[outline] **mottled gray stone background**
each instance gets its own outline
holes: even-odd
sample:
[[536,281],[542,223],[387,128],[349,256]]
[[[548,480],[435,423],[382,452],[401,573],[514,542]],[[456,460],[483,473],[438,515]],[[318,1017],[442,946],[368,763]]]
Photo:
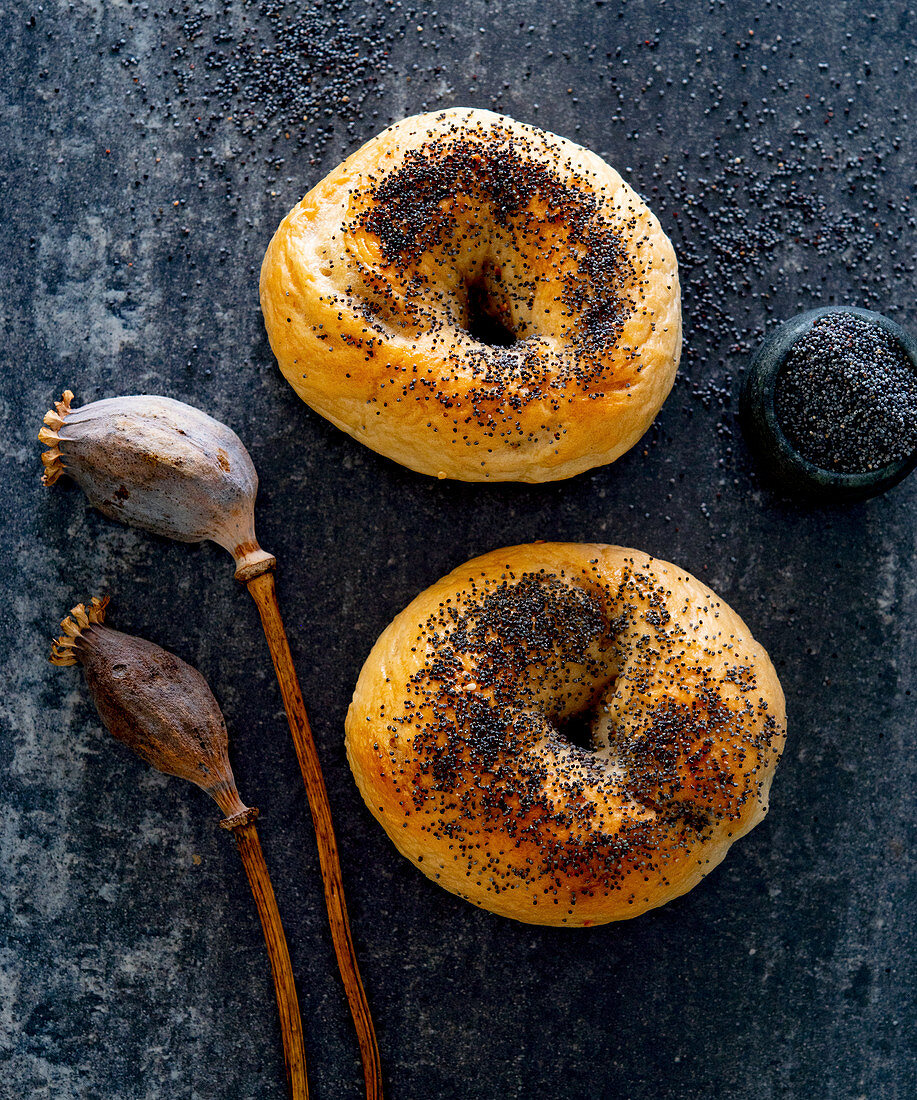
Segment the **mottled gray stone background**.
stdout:
[[[0,1093],[5,1098],[282,1098],[280,1039],[260,929],[236,853],[203,794],[148,771],[102,731],[76,670],[50,668],[45,655],[57,621],[75,601],[107,591],[114,624],[170,647],[205,672],[225,710],[242,795],[263,808],[263,841],[292,945],[315,1100],[361,1095],[356,1046],[329,944],[307,809],[257,617],[221,549],[168,544],[103,520],[70,483],[43,490],[35,438],[44,410],[66,385],[83,401],[144,390],[190,401],[234,426],[260,469],[259,534],[280,561],[279,588],[336,815],[354,930],[392,1099],[401,1100],[890,1098],[917,1096],[914,1024],[914,737],[917,476],[880,499],[844,510],[818,510],[784,501],[759,484],[735,424],[733,393],[750,346],[782,316],[834,301],[865,305],[917,325],[914,214],[917,149],[917,12],[903,2],[449,2],[428,10],[395,1],[308,4],[77,0],[3,5],[0,142],[3,350],[3,645],[0,972]],[[362,805],[343,758],[342,721],[357,673],[379,631],[423,587],[474,553],[532,538],[613,541],[646,549],[697,572],[739,610],[773,655],[787,692],[790,736],[766,821],[693,893],[631,923],[580,932],[521,926],[479,911],[438,889],[399,857]],[[274,367],[258,312],[257,271],[268,238],[286,210],[348,151],[398,116],[451,103],[489,106],[576,138],[609,158],[655,206],[682,259],[687,344],[680,381],[646,440],[614,466],[549,487],[469,487],[421,478],[364,449],[300,404]]]

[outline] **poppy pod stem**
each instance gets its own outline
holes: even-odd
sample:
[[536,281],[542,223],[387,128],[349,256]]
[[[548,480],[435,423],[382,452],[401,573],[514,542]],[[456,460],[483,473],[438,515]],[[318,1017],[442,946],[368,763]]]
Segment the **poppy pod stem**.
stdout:
[[262,622],[282,696],[290,730],[307,795],[316,836],[326,906],[336,956],[357,1033],[368,1100],[382,1100],[381,1063],[371,1014],[361,979],[346,906],[340,861],[327,792],[316,747],[279,607],[272,564],[265,569],[244,581],[255,602]]
[[233,833],[258,911],[268,951],[281,1025],[286,1073],[292,1100],[307,1100],[308,1094],[302,1025],[289,953],[274,893],[258,835],[254,822],[258,812],[254,807],[220,821],[221,827]]
[[63,666],[81,664],[94,702],[108,731],[157,770],[189,780],[207,792],[225,814],[220,826],[233,833],[259,914],[267,946],[281,1024],[287,1079],[292,1100],[309,1100],[301,1019],[288,947],[255,823],[259,811],[242,803],[229,765],[227,732],[220,708],[201,674],[174,655],[148,641],[120,633],[104,625],[107,598],[94,598],[86,604],[78,604],[61,623],[63,633],[52,643],[51,662]]

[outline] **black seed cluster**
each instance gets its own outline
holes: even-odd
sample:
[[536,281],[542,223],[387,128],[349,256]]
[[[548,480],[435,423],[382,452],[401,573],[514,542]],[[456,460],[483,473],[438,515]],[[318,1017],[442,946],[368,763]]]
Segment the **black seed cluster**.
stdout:
[[240,7],[225,1],[216,11],[196,4],[181,27],[184,40],[173,50],[174,74],[180,95],[192,97],[201,131],[206,133],[226,119],[245,132],[272,141],[291,141],[296,147],[308,147],[319,153],[342,127],[353,134],[352,124],[361,118],[368,95],[377,90],[380,76],[385,72],[388,47],[380,29],[382,4],[355,4],[346,0],[327,0],[314,4],[289,3],[285,0],[248,0]]
[[[776,725],[758,691],[754,672],[733,639],[723,636],[685,656],[691,640],[678,620],[676,599],[657,578],[633,567],[611,585],[595,566],[575,572],[541,570],[486,579],[470,577],[458,596],[447,600],[421,626],[413,646],[425,656],[394,712],[375,716],[390,737],[376,743],[382,771],[391,775],[404,818],[419,817],[421,832],[449,843],[449,852],[474,883],[495,894],[529,884],[550,903],[574,906],[578,897],[632,889],[635,867],[658,883],[724,821],[736,820],[760,791],[759,773],[768,766]],[[577,715],[592,725],[592,747],[571,743],[564,731]],[[707,657],[731,650],[725,673],[712,673]],[[607,824],[623,806],[623,819],[616,829]]]
[[864,473],[877,470],[908,457],[917,447],[917,369],[894,336],[875,323],[854,314],[839,311],[821,316],[793,345],[778,376],[775,389],[775,410],[779,425],[790,443],[805,459],[824,470],[845,473]]
[[[762,9],[744,25],[712,1],[704,12],[709,41],[718,40],[718,72],[710,73],[703,44],[685,51],[689,65],[651,86],[645,80],[638,98],[640,121],[634,119],[633,76],[668,49],[662,68],[674,64],[670,38],[662,27],[640,48],[619,47],[608,55],[610,101],[618,100],[612,121],[618,124],[606,143],[612,163],[635,165],[625,172],[658,216],[675,247],[680,269],[685,343],[672,400],[683,395],[682,416],[691,422],[708,411],[716,418],[707,437],[714,462],[724,471],[736,468],[736,379],[765,331],[800,310],[847,301],[891,315],[906,324],[915,289],[915,253],[904,245],[917,227],[912,190],[907,185],[908,111],[905,102],[880,102],[877,80],[859,53],[867,10],[852,13],[840,50],[840,62],[820,65],[817,74],[797,68],[802,43]],[[689,130],[693,140],[671,131],[672,97],[689,96],[699,128]],[[655,161],[646,157],[640,145],[654,139],[653,131],[670,139],[670,148]],[[912,80],[914,52],[904,47],[899,79]]]
[[[639,349],[619,345],[624,324],[645,298],[645,282],[653,260],[647,252],[644,274],[638,273],[630,250],[641,247],[636,209],[611,214],[589,180],[534,127],[521,134],[494,123],[451,122],[436,129],[393,170],[369,176],[360,211],[344,228],[347,235],[369,234],[379,242],[380,266],[361,265],[346,293],[361,304],[366,326],[359,342],[368,352],[387,340],[392,326],[431,341],[447,367],[436,376],[403,379],[400,400],[435,400],[455,413],[457,442],[481,443],[460,435],[460,425],[475,423],[477,436],[501,437],[516,446],[562,431],[559,423],[543,423],[535,436],[519,421],[519,411],[532,402],[544,402],[554,416],[579,393],[597,400],[613,389],[627,388],[641,368]],[[535,310],[536,294],[547,308]],[[458,329],[473,340],[456,338]],[[469,259],[484,253],[483,263]]]
[[[626,294],[635,273],[622,234],[634,225],[613,227],[602,215],[601,204],[582,179],[577,187],[560,176],[559,165],[546,165],[539,160],[539,142],[493,128],[484,142],[465,139],[458,125],[451,140],[431,142],[409,154],[403,166],[372,188],[373,207],[362,217],[364,227],[379,237],[387,261],[415,267],[422,254],[436,251],[436,263],[442,267],[462,264],[463,253],[493,226],[509,234],[521,270],[540,265],[545,255],[536,250],[541,246],[562,265],[572,257],[576,268],[564,281],[558,298],[571,322],[571,336],[580,346],[600,353],[616,340],[633,307]],[[523,280],[523,286],[509,287],[498,272],[490,271],[486,277],[500,284],[491,297],[499,300],[494,311],[510,328],[511,305],[504,298],[514,296],[528,305],[536,290],[535,281]],[[484,213],[480,225],[459,216],[458,197]],[[564,251],[544,230],[561,226]],[[565,173],[576,169],[568,159],[562,163]]]

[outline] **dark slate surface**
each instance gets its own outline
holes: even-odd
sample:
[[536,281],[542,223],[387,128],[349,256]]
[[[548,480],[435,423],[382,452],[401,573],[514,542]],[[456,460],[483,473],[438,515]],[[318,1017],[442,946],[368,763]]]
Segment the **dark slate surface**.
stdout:
[[[0,1095],[19,1098],[280,1098],[285,1090],[265,951],[237,856],[202,794],[149,772],[103,733],[76,671],[51,669],[44,656],[57,620],[78,599],[109,591],[114,624],[170,647],[204,671],[226,711],[242,795],[263,807],[263,840],[293,947],[315,1100],[360,1095],[356,1049],[327,934],[306,807],[257,619],[222,550],[172,545],[104,521],[71,485],[41,489],[35,435],[47,404],[69,385],[82,401],[129,392],[158,392],[195,403],[238,429],[260,470],[259,534],[281,562],[279,587],[336,814],[355,934],[392,1097],[401,1100],[520,1098],[909,1098],[915,1095],[913,840],[917,478],[850,510],[817,510],[778,499],[759,485],[735,424],[731,395],[751,344],[779,318],[836,300],[881,309],[912,328],[917,323],[914,234],[917,13],[909,3],[810,2],[440,3],[435,12],[399,2],[309,4],[56,1],[20,6],[4,0],[1,149],[3,290],[4,594],[8,631],[3,684]],[[401,860],[363,807],[344,761],[341,724],[359,668],[381,628],[423,587],[474,553],[532,538],[599,539],[644,548],[697,572],[739,610],[773,655],[787,692],[791,733],[767,818],[694,893],[633,922],[583,932],[511,924],[452,898]],[[347,152],[397,116],[451,103],[489,106],[576,138],[607,156],[655,206],[682,259],[687,344],[681,379],[647,439],[616,465],[552,487],[468,487],[422,479],[365,450],[301,405],[276,371],[261,326],[255,277],[266,242],[284,212]]]

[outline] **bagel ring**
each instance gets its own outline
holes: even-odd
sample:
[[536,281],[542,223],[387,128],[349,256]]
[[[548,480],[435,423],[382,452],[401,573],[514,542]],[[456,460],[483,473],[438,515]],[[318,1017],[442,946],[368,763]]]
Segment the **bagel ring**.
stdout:
[[[483,908],[531,924],[583,926],[630,918],[687,892],[721,861],[731,844],[762,820],[785,735],[785,700],[773,666],[742,620],[706,586],[676,566],[618,546],[546,542],[499,550],[470,561],[421,593],[383,632],[362,669],[346,721],[347,756],[363,798],[402,854],[440,885]],[[590,747],[575,733],[588,727]]]
[[599,156],[565,139],[491,112],[462,108],[407,118],[373,138],[309,192],[284,219],[267,249],[261,272],[261,302],[270,343],[288,382],[311,407],[364,444],[418,472],[467,481],[551,481],[614,461],[643,436],[672,387],[681,348],[680,294],[675,254],[658,221],[634,191]]

